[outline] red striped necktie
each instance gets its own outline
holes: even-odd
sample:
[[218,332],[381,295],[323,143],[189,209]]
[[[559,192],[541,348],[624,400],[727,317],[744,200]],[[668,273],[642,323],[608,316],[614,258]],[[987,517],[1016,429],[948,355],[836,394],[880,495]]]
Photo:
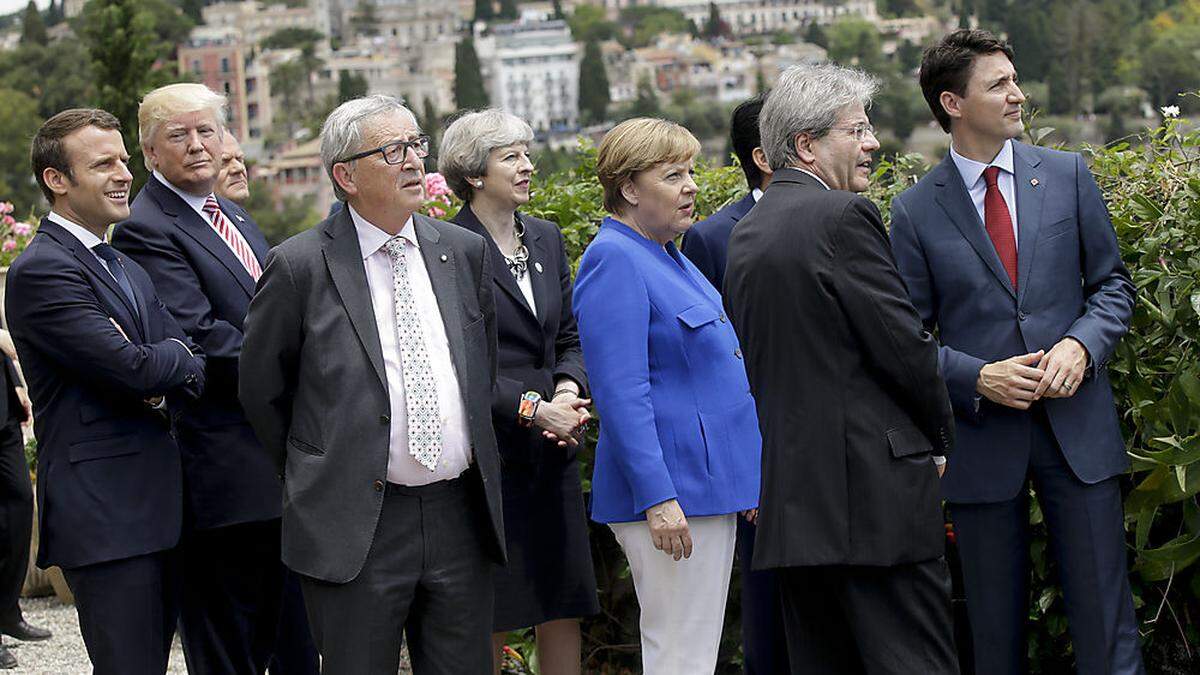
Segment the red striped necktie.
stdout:
[[988,166],[983,173],[986,185],[984,204],[985,228],[1011,281],[1013,289],[1017,290],[1017,250],[1011,215],[1007,204],[998,186],[998,175],[1001,169],[995,166]]
[[206,200],[203,210],[208,217],[213,228],[234,253],[253,280],[257,282],[262,273],[261,267],[251,248],[241,234],[223,214],[215,197],[210,194]]

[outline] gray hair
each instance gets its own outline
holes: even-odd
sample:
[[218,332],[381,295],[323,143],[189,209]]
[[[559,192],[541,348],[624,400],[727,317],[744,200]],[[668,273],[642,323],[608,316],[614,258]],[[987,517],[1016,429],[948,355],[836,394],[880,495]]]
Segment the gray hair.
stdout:
[[830,131],[845,107],[860,102],[865,109],[869,108],[880,83],[876,77],[860,70],[829,64],[799,65],[788,68],[771,91],[761,111],[759,120],[761,145],[772,170],[795,166],[800,162],[795,146],[795,138],[804,133],[818,139]]
[[334,165],[343,158],[362,150],[365,134],[364,122],[383,114],[399,111],[408,116],[416,125],[416,117],[399,99],[391,96],[377,94],[345,101],[329,114],[322,126],[320,136],[320,151],[322,163],[332,183],[335,198],[345,201],[348,197],[332,174]]
[[525,121],[509,113],[496,109],[465,113],[451,123],[442,136],[439,153],[438,168],[450,188],[460,199],[469,202],[474,189],[467,178],[485,176],[489,153],[495,149],[519,143],[529,144],[534,138],[531,128]]

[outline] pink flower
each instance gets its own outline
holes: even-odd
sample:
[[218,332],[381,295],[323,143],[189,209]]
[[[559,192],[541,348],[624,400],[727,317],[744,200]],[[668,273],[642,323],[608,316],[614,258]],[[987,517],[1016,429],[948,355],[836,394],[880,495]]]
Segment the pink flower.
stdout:
[[5,239],[0,249],[4,252],[11,252],[17,249],[17,243],[13,238],[9,238]]
[[13,212],[14,208],[13,204],[9,202],[0,202],[0,214],[8,214]]
[[426,174],[425,185],[425,189],[428,196],[433,197],[445,195],[449,194],[450,190],[445,179],[440,173],[434,172]]
[[28,236],[32,233],[33,229],[32,225],[23,222],[19,222],[12,225],[12,230],[15,235],[24,237]]
[[13,226],[16,222],[12,216],[8,215],[3,215],[5,216],[0,217],[0,223],[6,226]]
[[445,215],[446,211],[442,209],[435,206],[429,206],[429,214],[431,217],[438,218]]

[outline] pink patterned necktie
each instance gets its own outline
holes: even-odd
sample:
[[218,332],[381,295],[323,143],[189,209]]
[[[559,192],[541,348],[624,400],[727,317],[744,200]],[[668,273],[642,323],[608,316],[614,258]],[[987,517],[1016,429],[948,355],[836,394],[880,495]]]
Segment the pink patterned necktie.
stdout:
[[252,250],[241,234],[223,214],[215,197],[210,194],[206,200],[203,210],[208,217],[211,225],[216,232],[234,253],[253,280],[257,282],[262,273],[261,267]]

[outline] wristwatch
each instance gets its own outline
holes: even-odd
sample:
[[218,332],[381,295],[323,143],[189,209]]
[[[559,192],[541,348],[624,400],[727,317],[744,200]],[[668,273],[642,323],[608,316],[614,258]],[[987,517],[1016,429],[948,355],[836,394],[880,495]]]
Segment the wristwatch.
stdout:
[[535,391],[528,391],[523,394],[520,400],[518,411],[518,423],[526,427],[532,426],[538,407],[542,399],[541,395]]

